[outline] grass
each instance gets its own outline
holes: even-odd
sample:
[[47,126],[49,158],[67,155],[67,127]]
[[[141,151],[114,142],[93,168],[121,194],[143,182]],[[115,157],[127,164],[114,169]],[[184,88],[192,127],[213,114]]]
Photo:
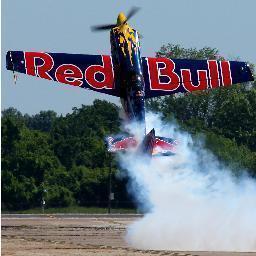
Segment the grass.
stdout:
[[[104,214],[108,213],[108,208],[94,207],[87,207],[71,206],[73,207],[57,208],[45,208],[44,212],[45,214],[64,213],[78,213],[97,214]],[[2,213],[8,213],[27,214],[41,214],[42,212],[42,208],[33,208],[31,209],[15,211],[2,210]],[[111,209],[111,213],[121,213],[125,214],[129,213],[133,214],[138,212],[137,211],[136,209],[126,208],[117,208],[115,209]]]

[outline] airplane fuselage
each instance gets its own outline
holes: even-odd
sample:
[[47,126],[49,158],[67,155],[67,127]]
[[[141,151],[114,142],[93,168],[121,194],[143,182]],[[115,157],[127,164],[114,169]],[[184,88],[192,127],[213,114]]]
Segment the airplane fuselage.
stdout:
[[132,28],[127,24],[123,25],[112,29],[110,33],[110,38],[112,58],[113,66],[114,68],[115,84],[120,90],[120,96],[121,102],[125,112],[126,116],[129,121],[135,121],[139,122],[145,126],[145,98],[144,100],[145,90],[140,52],[140,45],[138,32]]

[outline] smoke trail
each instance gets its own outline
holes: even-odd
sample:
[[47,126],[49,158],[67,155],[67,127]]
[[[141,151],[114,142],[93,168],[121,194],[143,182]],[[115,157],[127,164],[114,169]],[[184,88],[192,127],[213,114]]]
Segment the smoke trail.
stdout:
[[211,153],[199,146],[195,146],[189,134],[178,132],[176,125],[164,125],[158,115],[147,113],[147,120],[148,130],[154,127],[157,135],[176,138],[179,142],[179,147],[175,156],[155,158],[150,161],[131,152],[119,157],[121,165],[126,168],[131,179],[131,184],[129,189],[137,200],[139,208],[147,209],[145,216],[128,227],[126,239],[131,246],[142,249],[191,250],[234,251],[256,251],[256,185],[255,181],[245,176],[239,179],[232,176],[231,172],[220,164]]

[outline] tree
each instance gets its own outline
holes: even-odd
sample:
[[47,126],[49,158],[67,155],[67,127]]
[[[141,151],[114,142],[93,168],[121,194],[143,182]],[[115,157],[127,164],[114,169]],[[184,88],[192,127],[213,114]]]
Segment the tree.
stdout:
[[60,117],[57,123],[52,128],[51,135],[53,142],[55,155],[56,154],[61,162],[66,168],[71,169],[73,165],[82,165],[93,168],[100,167],[104,167],[106,164],[106,154],[104,142],[104,137],[111,134],[119,131],[119,124],[118,109],[114,104],[103,101],[95,100],[92,106],[82,106],[80,109],[74,108],[72,114],[69,114],[64,117]]
[[5,122],[7,120],[11,121],[16,125],[19,127],[21,127],[23,126],[25,121],[23,116],[21,112],[16,109],[12,107],[8,108],[2,111],[2,118],[1,116],[2,122]]
[[24,115],[25,122],[27,127],[30,129],[39,130],[39,131],[48,132],[50,131],[53,125],[57,118],[57,113],[49,110],[50,111],[40,111],[40,113],[32,116],[27,115]]
[[38,196],[39,196],[38,191],[38,189],[35,183],[35,181],[33,177],[29,177],[29,178],[22,175],[18,177],[14,176],[14,175],[11,171],[3,170],[2,171],[2,203],[4,206],[6,208],[14,210],[25,209],[37,205],[39,201]]
[[2,119],[2,179],[3,205],[10,209],[22,209],[40,205],[41,197],[39,188],[44,180],[44,175],[46,171],[53,171],[58,168],[59,168],[60,164],[51,147],[49,134],[29,129],[19,123],[20,119],[16,119],[5,115]]
[[201,49],[191,48],[185,48],[178,44],[170,44],[165,45],[164,44],[156,54],[157,57],[162,57],[173,58],[173,59],[177,58],[182,59],[182,58],[187,59],[220,59],[221,57],[219,53],[218,49],[215,48],[205,47]]

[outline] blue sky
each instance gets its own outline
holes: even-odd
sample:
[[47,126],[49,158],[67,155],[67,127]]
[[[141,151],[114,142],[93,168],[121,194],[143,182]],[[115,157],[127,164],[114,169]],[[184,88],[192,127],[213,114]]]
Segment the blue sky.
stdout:
[[221,54],[227,58],[232,59],[238,57],[243,60],[256,64],[256,24],[255,20],[256,0],[163,0],[155,1],[151,0],[131,1],[106,0],[102,1],[96,0],[92,1],[78,0],[69,1],[65,0],[22,0],[2,0],[2,65],[1,69],[2,89],[2,109],[12,106],[24,113],[34,114],[42,110],[50,109],[63,114],[72,111],[72,107],[79,107],[83,104],[91,104],[95,98],[105,99],[115,103],[119,102],[118,98],[69,86],[61,85],[57,83],[20,74],[16,85],[14,85],[12,73],[5,70],[5,54],[7,50],[20,50],[93,54],[110,54],[109,32],[91,33],[90,25],[115,22],[119,11],[127,12],[132,6],[141,6],[141,11],[130,21],[131,25],[143,34],[142,51],[142,56],[154,56],[156,51],[164,44],[171,43],[178,43],[185,47],[195,47],[200,48],[206,46],[218,48]]

